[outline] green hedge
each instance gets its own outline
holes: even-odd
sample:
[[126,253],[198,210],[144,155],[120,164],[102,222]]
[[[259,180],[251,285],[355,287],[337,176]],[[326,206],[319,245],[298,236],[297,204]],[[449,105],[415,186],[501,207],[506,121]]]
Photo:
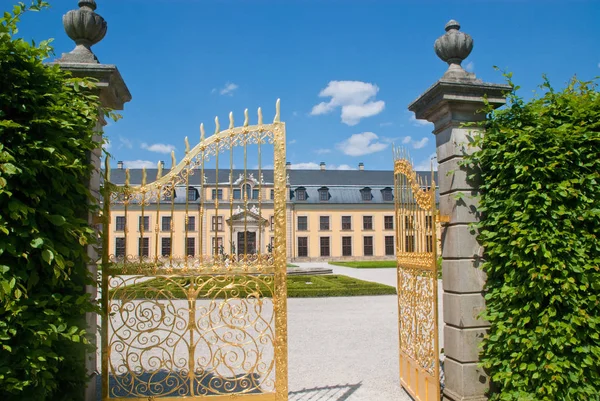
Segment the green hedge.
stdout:
[[476,139],[474,143],[482,149],[467,159],[468,163],[481,169],[481,205],[482,219],[479,225],[479,239],[485,250],[483,269],[487,272],[486,297],[487,309],[485,316],[491,323],[489,334],[482,343],[482,362],[492,378],[492,400],[600,400],[600,95],[593,83],[572,80],[563,91],[555,92],[546,80],[542,86],[542,95],[526,102],[517,95],[515,86],[509,96],[507,107],[496,111],[489,110],[485,136]]
[[[12,13],[5,13],[0,19],[0,161],[0,400],[82,400],[87,376],[85,369],[85,352],[91,348],[86,338],[85,312],[97,310],[85,293],[85,285],[94,283],[87,271],[85,245],[92,243],[94,235],[87,223],[90,195],[86,187],[92,173],[87,154],[97,146],[92,139],[99,108],[98,98],[82,88],[92,86],[89,82],[70,78],[56,66],[49,67],[42,62],[53,53],[48,41],[35,45],[15,37],[17,20],[27,9],[23,6],[16,6]],[[46,6],[42,1],[35,1],[34,11]]]

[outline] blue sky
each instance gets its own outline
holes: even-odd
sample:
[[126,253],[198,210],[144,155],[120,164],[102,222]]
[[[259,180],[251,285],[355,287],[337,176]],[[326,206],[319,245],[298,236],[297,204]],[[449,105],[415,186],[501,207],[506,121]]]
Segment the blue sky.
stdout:
[[[331,168],[354,168],[363,161],[367,169],[392,169],[391,141],[407,146],[417,166],[427,166],[435,148],[431,125],[416,121],[406,106],[442,76],[447,66],[433,53],[434,40],[444,33],[445,22],[455,18],[474,40],[474,50],[463,65],[484,81],[502,83],[502,74],[493,69],[494,64],[512,73],[524,96],[530,98],[546,73],[555,87],[560,88],[575,74],[585,80],[600,76],[600,1],[415,1],[247,0],[243,1],[183,0],[98,0],[97,12],[108,21],[108,32],[104,40],[92,48],[102,63],[117,65],[134,98],[122,113],[123,119],[105,128],[115,162],[122,159],[131,167],[156,164],[157,160],[170,160],[170,149],[174,149],[179,160],[183,155],[185,135],[193,146],[199,139],[199,123],[204,122],[208,133],[213,133],[215,115],[226,127],[230,110],[241,124],[245,107],[250,110],[251,121],[256,121],[256,108],[262,106],[266,122],[272,120],[276,98],[282,98],[282,120],[287,123],[288,159],[297,168],[316,168],[322,160]],[[63,30],[61,16],[78,5],[76,0],[50,0],[52,9],[24,16],[20,29],[23,37],[37,41],[53,37],[57,57],[75,47]]]

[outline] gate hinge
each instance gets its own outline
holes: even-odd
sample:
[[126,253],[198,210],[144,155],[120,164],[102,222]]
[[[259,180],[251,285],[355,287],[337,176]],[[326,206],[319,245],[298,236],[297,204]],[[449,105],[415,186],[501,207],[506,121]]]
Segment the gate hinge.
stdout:
[[436,217],[436,222],[443,223],[449,223],[450,221],[450,216],[448,215],[442,215],[438,214]]

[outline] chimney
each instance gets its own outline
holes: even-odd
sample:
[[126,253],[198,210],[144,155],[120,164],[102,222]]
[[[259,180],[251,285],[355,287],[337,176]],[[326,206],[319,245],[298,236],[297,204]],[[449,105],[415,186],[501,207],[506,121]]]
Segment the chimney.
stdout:
[[121,170],[122,170],[124,166],[123,161],[118,161],[117,164],[117,168]]
[[320,162],[320,169],[321,171],[325,171],[326,170],[326,166],[325,162]]
[[165,162],[161,160],[160,163],[161,167],[164,169],[165,166]]
[[359,172],[360,171],[364,171],[364,163],[362,162],[361,161],[358,165]]
[[289,170],[291,169],[291,162],[287,161],[289,162],[286,162],[286,169]]

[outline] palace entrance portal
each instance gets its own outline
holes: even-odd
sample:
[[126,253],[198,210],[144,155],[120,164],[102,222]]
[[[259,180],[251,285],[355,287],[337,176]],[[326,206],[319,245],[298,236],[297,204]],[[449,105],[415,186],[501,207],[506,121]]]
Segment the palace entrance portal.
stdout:
[[240,255],[248,254],[252,254],[256,253],[256,232],[247,231],[243,232],[237,232],[237,254]]

